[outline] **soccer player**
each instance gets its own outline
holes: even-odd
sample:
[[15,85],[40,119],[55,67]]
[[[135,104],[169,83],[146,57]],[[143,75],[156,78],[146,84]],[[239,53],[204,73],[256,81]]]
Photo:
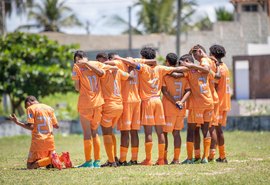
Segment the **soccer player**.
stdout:
[[155,59],[156,53],[154,49],[149,47],[144,47],[140,53],[142,57],[141,62],[138,62],[131,59],[126,59],[119,57],[115,58],[121,60],[128,65],[138,70],[139,75],[140,83],[139,93],[142,100],[142,117],[141,122],[144,127],[145,135],[145,145],[146,159],[140,164],[145,165],[152,165],[152,148],[153,144],[152,139],[152,127],[155,127],[158,138],[158,149],[159,153],[157,162],[155,163],[158,165],[164,165],[165,140],[163,132],[163,125],[165,125],[164,111],[160,97],[162,82],[163,77],[167,74],[174,72],[182,72],[188,69],[185,67],[169,67],[157,65],[158,66],[151,66],[141,63],[145,59]]
[[[202,133],[204,138],[204,153],[202,158],[201,163],[208,163],[208,159],[211,139],[209,131],[209,123],[212,117],[213,105],[212,95],[209,86],[209,75],[210,69],[208,60],[204,60],[205,54],[199,45],[192,47],[191,51],[192,55],[188,54],[184,55],[180,58],[181,65],[187,66],[190,70],[188,73],[187,77],[189,81],[191,90],[191,94],[189,98],[189,113],[188,118],[187,141],[187,154],[188,156],[186,160],[181,163],[188,164],[193,163],[192,159],[194,143],[194,132],[197,124],[201,126]],[[193,59],[192,54],[197,61],[201,63],[198,65],[193,63]]]
[[[164,159],[166,164],[168,163],[167,159],[168,143],[168,135],[167,137],[168,132],[172,132],[174,139],[174,157],[171,164],[179,164],[179,159],[181,151],[181,140],[180,131],[184,126],[184,119],[186,111],[185,107],[185,103],[191,92],[190,89],[188,80],[184,77],[180,78],[175,78],[166,74],[163,79],[162,93],[163,93],[162,101],[164,109],[165,119],[166,124],[163,128],[165,139],[165,154]],[[177,55],[173,53],[169,53],[166,57],[166,66],[176,67],[177,63]]]
[[62,169],[62,163],[63,161],[67,169],[72,167],[72,165],[68,152],[63,152],[59,158],[55,151],[55,146],[53,132],[53,128],[59,128],[56,117],[55,118],[54,110],[49,106],[38,102],[38,100],[33,96],[28,96],[25,100],[25,106],[27,114],[27,125],[18,120],[15,114],[10,115],[10,120],[20,126],[24,128],[32,131],[32,140],[27,162],[27,169],[35,169],[41,167],[48,167],[52,164],[55,168]]
[[226,65],[221,59],[226,56],[226,51],[224,47],[220,45],[214,45],[210,47],[210,55],[214,57],[217,61],[217,63],[220,69],[220,78],[217,83],[217,91],[219,99],[219,109],[218,126],[216,126],[217,136],[218,145],[219,153],[219,158],[215,160],[218,162],[227,162],[225,150],[224,136],[222,128],[226,126],[227,117],[227,113],[231,108],[231,104],[230,83],[230,76],[229,71]]
[[116,152],[116,138],[114,134],[113,133],[113,129],[121,116],[123,111],[123,107],[121,91],[121,87],[122,81],[131,80],[133,79],[133,77],[120,69],[118,70],[111,70],[111,69],[106,71],[105,77],[101,79],[102,91],[105,102],[103,106],[102,115],[102,119],[101,124],[103,135],[104,140],[104,144],[108,159],[106,163],[102,165],[101,166],[101,167],[105,167],[107,166],[111,167],[115,167],[117,166],[116,159],[117,161]]
[[108,55],[105,53],[98,53],[96,56],[96,60],[102,63],[103,63],[108,60]]
[[[100,142],[99,137],[97,131],[101,118],[102,106],[104,103],[101,90],[100,79],[106,73],[101,69],[103,65],[101,63],[94,61],[88,62],[85,52],[79,50],[75,52],[74,57],[74,63],[72,79],[75,81],[75,89],[79,92],[78,107],[78,111],[80,115],[80,120],[83,132],[84,138],[84,146],[85,162],[77,167],[96,167],[96,168],[100,167]],[[94,163],[91,158],[92,150],[92,143],[94,147],[94,159]]]

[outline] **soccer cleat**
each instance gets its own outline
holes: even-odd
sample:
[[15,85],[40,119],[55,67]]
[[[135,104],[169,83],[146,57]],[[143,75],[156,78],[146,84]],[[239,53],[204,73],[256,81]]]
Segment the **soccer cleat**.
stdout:
[[194,164],[198,164],[201,163],[201,158],[193,158],[192,160]]
[[204,157],[201,161],[202,164],[204,164],[208,163],[208,160],[205,158]]
[[118,167],[119,165],[119,160],[116,156],[115,158],[115,162]]
[[100,160],[95,160],[93,164],[93,167],[96,168],[100,168]]
[[130,160],[128,163],[130,164],[128,165],[138,165],[138,163],[139,162]]
[[69,152],[62,152],[62,156],[61,157],[63,160],[64,164],[66,168],[72,168],[72,161],[71,163]]
[[187,159],[182,162],[180,163],[183,164],[191,164],[195,163],[191,160]]
[[139,164],[141,165],[143,165],[150,166],[154,164],[150,161],[152,160],[149,160],[145,159],[144,161]]
[[59,155],[58,157],[57,153],[52,153],[51,157],[52,163],[54,167],[60,170],[62,169],[62,164],[60,160],[59,159]]
[[122,161],[124,162],[119,161],[118,165],[119,164],[118,166],[129,166],[132,165],[126,162],[128,161]]
[[223,159],[220,158],[216,159],[216,162],[224,163],[228,163],[227,159],[225,158]]
[[116,162],[111,162],[107,161],[107,162],[101,165],[101,167],[117,167],[117,166]]
[[170,163],[171,165],[180,164],[179,160],[174,160]]
[[50,164],[46,166],[46,169],[50,169],[55,167],[51,164]]
[[79,168],[93,168],[94,167],[93,164],[92,160],[88,161],[86,161],[86,162],[76,167]]
[[164,159],[162,158],[163,159],[158,159],[155,164],[156,165],[164,165],[165,163]]
[[215,161],[212,157],[211,159],[209,158],[208,158],[208,162],[211,163],[215,162]]

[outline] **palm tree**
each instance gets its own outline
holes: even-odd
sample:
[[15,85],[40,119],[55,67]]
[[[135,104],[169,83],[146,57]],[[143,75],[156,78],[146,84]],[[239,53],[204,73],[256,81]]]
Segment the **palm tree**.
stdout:
[[217,17],[217,21],[233,21],[233,13],[230,12],[225,9],[225,7],[222,7],[215,9],[216,17]]
[[65,5],[65,1],[53,0],[44,0],[42,4],[38,3],[33,4],[32,8],[29,13],[28,15],[29,19],[33,19],[37,22],[36,24],[24,25],[19,27],[18,29],[27,28],[27,29],[34,28],[42,28],[43,31],[45,31],[60,32],[60,28],[63,27],[68,27],[78,25],[76,26],[81,26],[82,24],[77,17],[72,11],[72,9],[66,6]]

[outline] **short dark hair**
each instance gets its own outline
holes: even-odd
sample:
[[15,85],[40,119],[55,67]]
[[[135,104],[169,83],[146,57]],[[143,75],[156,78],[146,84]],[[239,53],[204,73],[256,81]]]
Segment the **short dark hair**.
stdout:
[[224,57],[225,57],[226,53],[226,51],[224,47],[220,45],[214,44],[216,45],[213,45],[209,48],[210,52],[210,54],[214,56],[215,58],[220,59]]
[[174,53],[168,53],[166,57],[166,59],[168,62],[170,66],[175,66],[177,63],[177,58],[178,58],[176,54]]
[[35,96],[31,95],[29,96],[27,96],[24,102],[25,104],[29,102],[33,102],[38,100],[37,99]]
[[96,55],[96,59],[101,58],[102,58],[106,60],[108,60],[108,55],[105,53],[99,53]]
[[111,60],[113,59],[116,54],[117,56],[117,53],[110,52],[112,53],[108,53],[108,59]]
[[81,50],[77,50],[74,54],[74,64],[76,61],[75,62],[76,57],[82,58],[80,59],[87,57],[87,56],[85,52]]
[[154,59],[156,56],[156,52],[153,48],[149,47],[144,47],[140,52],[141,56],[146,59]]
[[189,52],[189,54],[191,54],[195,51],[199,49],[203,50],[206,54],[206,51],[204,47],[198,44],[194,46],[193,46]]
[[187,61],[194,63],[194,59],[193,59],[192,55],[188,54],[186,54],[182,55],[179,59],[179,64],[181,64],[181,61],[189,60]]

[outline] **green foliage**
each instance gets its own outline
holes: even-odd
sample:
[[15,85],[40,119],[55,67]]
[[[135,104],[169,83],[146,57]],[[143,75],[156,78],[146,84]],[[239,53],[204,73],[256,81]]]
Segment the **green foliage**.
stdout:
[[225,9],[225,7],[221,7],[216,9],[215,9],[217,20],[218,21],[233,21],[233,13],[230,12]]
[[213,26],[213,24],[210,20],[208,16],[203,17],[200,21],[199,21],[194,24],[193,29],[194,30],[204,31],[211,30]]
[[31,94],[37,97],[43,97],[58,92],[64,93],[70,91],[73,87],[70,75],[71,73],[71,64],[72,56],[71,49],[78,47],[74,45],[66,46],[61,46],[55,41],[51,41],[45,36],[15,32],[7,35],[7,36],[0,39],[1,50],[0,55],[0,60],[1,64],[0,69],[0,79],[1,83],[0,88],[0,93],[5,93],[10,96],[13,109],[13,111],[18,108],[26,96]]

